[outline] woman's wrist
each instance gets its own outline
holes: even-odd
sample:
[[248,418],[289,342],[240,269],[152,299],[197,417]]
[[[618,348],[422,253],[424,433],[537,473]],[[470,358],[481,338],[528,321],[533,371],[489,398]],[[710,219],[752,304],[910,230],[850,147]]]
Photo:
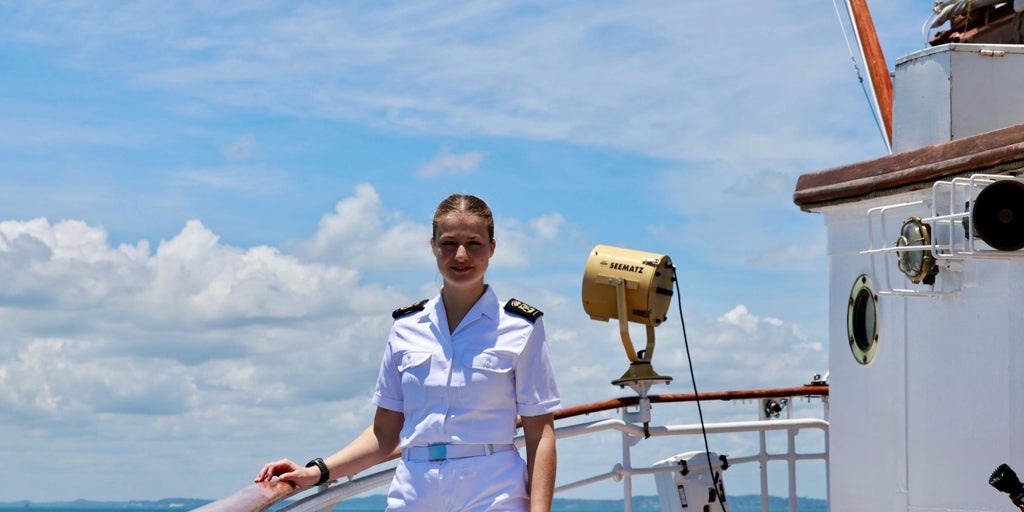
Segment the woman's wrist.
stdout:
[[328,467],[323,459],[318,457],[308,462],[305,467],[309,468],[314,467],[318,468],[320,473],[319,479],[315,485],[322,485],[330,480],[330,473]]

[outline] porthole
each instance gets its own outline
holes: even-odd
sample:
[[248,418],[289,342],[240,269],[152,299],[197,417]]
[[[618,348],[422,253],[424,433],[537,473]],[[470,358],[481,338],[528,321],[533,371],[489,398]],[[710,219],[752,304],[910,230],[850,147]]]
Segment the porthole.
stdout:
[[865,365],[872,361],[878,349],[879,328],[878,330],[879,313],[878,298],[871,279],[867,274],[861,274],[855,281],[851,291],[848,304],[847,321],[849,344],[854,357],[860,364]]

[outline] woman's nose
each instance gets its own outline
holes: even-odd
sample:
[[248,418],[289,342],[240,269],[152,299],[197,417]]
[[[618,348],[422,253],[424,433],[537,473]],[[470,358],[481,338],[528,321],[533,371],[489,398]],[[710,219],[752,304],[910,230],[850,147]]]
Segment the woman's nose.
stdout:
[[460,260],[468,258],[468,252],[465,246],[460,244],[457,248],[456,252],[455,257]]

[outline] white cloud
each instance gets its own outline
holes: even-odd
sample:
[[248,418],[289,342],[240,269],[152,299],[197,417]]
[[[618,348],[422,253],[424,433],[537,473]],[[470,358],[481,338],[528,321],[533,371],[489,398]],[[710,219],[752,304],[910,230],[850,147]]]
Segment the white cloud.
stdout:
[[120,413],[133,414],[176,414],[184,412],[194,405],[197,391],[189,373],[184,367],[165,361],[132,357],[125,354],[116,356],[98,355],[93,342],[81,339],[37,338],[24,345],[16,357],[3,363],[0,379],[4,384],[0,399],[11,412],[22,417],[37,417],[69,420],[94,414]]
[[[80,412],[179,413],[206,402],[223,387],[239,395],[284,380],[302,368],[319,368],[343,358],[353,360],[348,351],[363,351],[364,338],[381,339],[387,311],[406,298],[379,286],[360,284],[358,270],[304,262],[269,247],[242,249],[221,244],[218,237],[197,221],[189,221],[179,235],[161,242],[153,255],[142,241],[137,246],[108,247],[104,231],[73,220],[50,225],[45,219],[1,223],[0,272],[7,284],[0,293],[0,317],[5,322],[4,352],[8,355],[0,360],[0,374],[9,385],[0,397],[13,409],[58,415]],[[229,370],[214,380],[203,376],[223,360],[259,365],[243,371]],[[281,376],[265,363],[297,359]],[[356,357],[372,369],[358,372],[372,374],[379,353],[369,357]],[[347,324],[344,338],[331,334]],[[64,337],[45,337],[53,331],[64,331]],[[324,354],[322,348],[328,340],[336,343]],[[292,391],[291,399],[309,392]],[[197,387],[204,382],[216,387]]]
[[[602,146],[679,160],[724,163],[731,169],[745,169],[753,152],[772,162],[795,160],[815,164],[860,153],[859,142],[843,140],[850,116],[871,117],[862,104],[834,95],[836,76],[849,76],[850,88],[856,86],[829,6],[749,4],[737,9],[693,9],[690,5],[654,3],[602,6],[570,2],[533,10],[506,3],[456,3],[380,6],[362,10],[352,5],[260,4],[230,7],[183,3],[172,10],[147,4],[128,4],[115,11],[61,6],[63,16],[52,16],[46,6],[18,8],[19,29],[8,35],[22,40],[63,46],[75,64],[89,69],[101,61],[112,71],[128,74],[144,86],[182,92],[219,107],[255,109],[289,115],[328,117],[448,134],[484,134]],[[475,169],[480,154],[466,153],[436,167],[428,164],[424,173]],[[768,37],[748,27],[784,26],[791,29]],[[197,20],[218,26],[215,32],[196,31]],[[834,122],[808,122],[825,116]],[[89,46],[69,43],[90,40]]]
[[204,189],[231,191],[250,194],[269,195],[279,193],[288,187],[288,181],[277,172],[257,167],[231,165],[226,167],[199,169],[185,169],[174,172],[172,181],[177,184]]
[[431,161],[423,165],[416,174],[421,177],[431,178],[445,175],[458,176],[464,176],[473,174],[477,171],[484,156],[484,152],[474,151],[459,154],[451,152],[447,146],[441,148]]
[[721,316],[718,320],[719,323],[727,326],[736,327],[749,334],[756,332],[760,319],[750,314],[745,305],[738,305],[733,309]]
[[530,226],[536,233],[541,240],[552,240],[556,238],[566,223],[565,217],[558,213],[550,213],[529,221]]
[[[809,382],[813,374],[827,371],[827,348],[824,342],[808,338],[800,326],[781,319],[758,315],[741,304],[711,319],[686,310],[687,339],[699,390],[714,391],[797,386]],[[621,396],[622,392],[608,384],[626,371],[628,363],[616,323],[591,321],[583,315],[577,299],[570,298],[566,302],[549,301],[544,303],[546,323],[554,359],[559,362],[559,383],[570,404]],[[659,374],[675,378],[669,386],[657,386],[651,393],[692,393],[683,336],[674,303],[667,322],[655,330],[655,351],[652,365]],[[643,326],[630,325],[630,336],[635,350],[643,349],[647,343]]]
[[229,144],[225,145],[221,148],[221,153],[227,160],[246,160],[254,157],[260,155],[260,150],[253,137],[248,135],[241,137]]
[[[808,339],[799,326],[777,318],[754,315],[741,303],[720,316],[714,323],[701,329],[701,349],[695,353],[696,364],[706,369],[713,368],[719,373],[714,379],[724,385],[721,389],[731,388],[733,383],[742,382],[745,387],[782,387],[798,385],[808,382],[813,374],[827,372],[827,348],[825,342]],[[793,382],[793,378],[802,378],[805,382]]]
[[[210,463],[209,470],[233,474],[253,470],[263,461],[296,451],[318,453],[337,448],[369,421],[373,410],[368,403],[392,309],[422,296],[398,293],[392,276],[363,277],[389,260],[408,268],[414,251],[425,255],[422,265],[429,269],[428,226],[406,221],[402,212],[388,211],[373,186],[361,185],[322,219],[316,234],[298,244],[311,252],[292,255],[270,246],[232,247],[198,220],[188,221],[179,233],[150,247],[147,241],[112,248],[103,229],[78,221],[8,221],[0,223],[0,277],[8,283],[0,292],[0,421],[13,427],[28,451],[48,439],[82,445],[70,450],[82,459],[65,466],[72,472],[115,450],[149,454],[156,442],[168,468],[155,470],[157,477],[173,480],[172,472],[201,451],[204,457],[225,458]],[[713,319],[691,318],[691,342],[702,389],[793,385],[792,375],[823,371],[825,358],[821,344],[807,339],[796,325],[754,313],[741,304]],[[523,298],[543,309],[560,386],[566,405],[621,396],[623,391],[609,384],[628,367],[616,325],[587,319],[576,297],[579,277],[540,273],[526,280],[510,272],[494,282],[499,295]],[[574,245],[569,224],[561,214],[550,213],[531,219],[501,218],[499,254],[508,255],[495,269],[531,268]],[[656,392],[685,392],[688,371],[676,325],[659,327],[656,371],[677,378],[674,384]],[[176,484],[207,490],[200,496],[221,497],[235,488],[198,470]],[[437,292],[427,270],[412,285],[426,297]],[[298,440],[310,424],[331,426]],[[643,345],[643,330],[633,326],[634,344]],[[135,456],[124,452],[117,459],[132,465]],[[131,491],[138,494],[149,484],[135,482]],[[102,471],[88,482],[106,482]],[[173,494],[200,492],[174,487]],[[149,491],[166,497],[166,487]]]
[[[376,189],[367,183],[356,186],[355,195],[338,201],[334,212],[326,214],[320,219],[317,230],[310,240],[297,244],[297,251],[307,258],[350,268],[399,271],[418,270],[433,272],[435,263],[429,247],[431,233],[429,224],[409,221],[401,213],[384,208]],[[491,268],[524,268],[529,265],[532,255],[536,254],[549,242],[566,229],[567,222],[561,214],[550,213],[523,223],[517,219],[496,218],[496,237],[498,245]]]
[[[179,234],[159,242],[152,252],[147,241],[111,248],[105,230],[75,220],[50,224],[46,219],[0,222],[0,276],[6,284],[0,291],[0,320],[7,326],[0,371],[5,381],[21,383],[8,390],[38,389],[37,395],[16,392],[0,395],[7,404],[40,412],[126,410],[179,411],[206,404],[214,395],[252,393],[255,400],[277,403],[300,396],[333,397],[335,390],[290,388],[287,377],[313,367],[331,373],[334,362],[343,367],[359,360],[361,376],[375,373],[379,350],[365,350],[366,340],[382,340],[390,310],[410,300],[391,287],[362,281],[362,271],[398,265],[405,269],[418,258],[426,269],[419,282],[429,281],[432,272],[427,227],[401,220],[401,214],[383,212],[379,196],[370,185],[363,185],[321,220],[320,228],[308,244],[311,254],[331,261],[321,262],[287,254],[268,246],[241,248],[228,245],[198,220],[188,221]],[[555,235],[564,220],[556,213],[529,223],[540,228],[534,232],[522,231],[518,222],[510,219],[508,235],[523,245],[502,248],[513,262]],[[175,387],[167,378],[185,386],[174,401],[155,394]],[[275,376],[266,362],[288,362],[285,375]],[[130,384],[150,372],[152,387]],[[82,394],[91,389],[103,396]]]
[[364,183],[356,186],[355,194],[336,203],[335,211],[321,217],[316,233],[310,240],[299,244],[299,251],[305,256],[318,261],[330,262],[347,268],[388,269],[432,269],[433,261],[429,248],[430,230],[428,226],[407,221],[397,212],[384,210],[377,192],[372,185]]
[[498,243],[492,263],[496,268],[524,269],[529,267],[538,260],[538,256],[546,254],[548,259],[552,258],[553,252],[565,247],[565,240],[555,240],[569,229],[567,221],[561,214],[556,212],[542,215],[536,218],[527,220],[525,223],[517,219],[506,218],[497,220],[495,237]]

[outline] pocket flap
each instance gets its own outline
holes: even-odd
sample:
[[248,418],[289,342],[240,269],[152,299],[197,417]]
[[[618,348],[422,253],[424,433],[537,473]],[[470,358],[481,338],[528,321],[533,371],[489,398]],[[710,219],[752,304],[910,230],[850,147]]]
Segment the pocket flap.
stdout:
[[399,371],[405,371],[410,368],[418,366],[430,360],[432,353],[430,352],[410,352],[412,351],[401,354],[400,359],[397,366]]
[[497,372],[501,373],[511,371],[515,360],[515,354],[511,352],[501,351],[488,351],[475,355],[472,359],[471,365],[473,369]]

